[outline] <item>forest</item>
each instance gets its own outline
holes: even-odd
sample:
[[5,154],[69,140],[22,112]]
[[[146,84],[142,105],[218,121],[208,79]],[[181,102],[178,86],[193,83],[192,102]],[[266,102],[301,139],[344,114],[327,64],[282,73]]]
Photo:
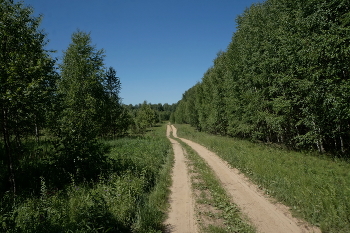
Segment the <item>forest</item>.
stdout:
[[[78,30],[72,34],[70,46],[64,51],[62,60],[54,58],[54,52],[46,49],[48,41],[45,32],[39,28],[43,16],[34,17],[34,9],[21,2],[2,0],[0,4],[0,107],[1,145],[0,158],[0,232],[108,232],[151,231],[155,228],[160,228],[161,216],[159,210],[148,203],[149,195],[161,195],[165,188],[160,191],[153,191],[156,187],[167,173],[160,175],[165,164],[172,165],[168,162],[168,140],[159,138],[164,134],[154,132],[150,138],[147,128],[165,120],[169,120],[170,112],[174,111],[175,105],[145,103],[137,105],[124,105],[120,96],[121,82],[115,69],[104,65],[105,51],[93,45],[90,33]],[[151,214],[155,216],[153,220],[140,219],[142,215]],[[124,199],[114,200],[124,192]],[[144,157],[140,162],[138,156]],[[135,198],[138,203],[135,207]]]
[[237,28],[226,50],[218,53],[211,67],[205,72],[201,81],[186,91],[177,106],[175,117],[176,123],[188,123],[200,130],[215,134],[242,138],[269,143],[279,143],[296,150],[317,150],[321,153],[329,153],[342,157],[349,157],[350,139],[350,22],[350,2],[346,0],[268,0],[261,3],[254,4],[236,19]]

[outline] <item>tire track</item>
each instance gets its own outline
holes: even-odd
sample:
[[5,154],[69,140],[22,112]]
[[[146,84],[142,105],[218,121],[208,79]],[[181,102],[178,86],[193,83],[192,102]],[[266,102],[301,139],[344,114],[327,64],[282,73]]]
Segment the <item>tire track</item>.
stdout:
[[171,125],[167,125],[167,130],[166,134],[171,143],[173,147],[175,160],[172,177],[173,182],[171,187],[170,204],[170,211],[168,215],[168,218],[165,223],[166,225],[166,233],[197,233],[198,231],[195,221],[194,206],[194,202],[192,193],[190,177],[186,163],[186,159],[183,150],[182,146],[175,140],[170,138],[170,134],[172,130]]
[[[321,232],[318,228],[310,226],[309,224],[301,220],[292,217],[288,207],[281,204],[274,204],[267,199],[261,191],[236,169],[232,169],[229,165],[214,153],[200,145],[187,139],[179,138],[181,140],[191,147],[204,159],[213,170],[221,182],[223,186],[231,196],[234,203],[238,205],[243,213],[247,215],[247,216],[259,232],[274,233],[282,233],[280,232],[288,233]],[[172,125],[173,136],[178,139],[176,128]]]

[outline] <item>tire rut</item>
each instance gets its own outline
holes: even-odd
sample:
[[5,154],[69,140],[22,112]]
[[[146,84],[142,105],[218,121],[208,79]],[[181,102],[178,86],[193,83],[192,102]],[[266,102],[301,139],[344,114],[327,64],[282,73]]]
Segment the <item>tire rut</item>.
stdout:
[[186,139],[177,137],[177,129],[171,124],[171,128],[174,137],[180,139],[195,150],[208,164],[221,182],[223,186],[232,198],[233,202],[238,205],[242,212],[246,215],[258,232],[274,233],[278,233],[282,232],[287,233],[322,232],[317,228],[312,226],[304,221],[292,217],[288,207],[279,203],[275,204],[271,202],[271,198],[267,198],[263,193],[242,174],[236,169],[231,168],[227,163],[214,153],[199,144]]
[[167,124],[167,132],[166,134],[172,145],[174,152],[175,161],[173,169],[172,179],[173,181],[171,188],[170,203],[170,210],[168,216],[168,218],[165,223],[166,225],[166,233],[197,233],[198,231],[195,221],[194,207],[194,203],[192,191],[190,178],[186,162],[187,161],[180,143],[175,140],[170,138],[170,133],[173,129]]

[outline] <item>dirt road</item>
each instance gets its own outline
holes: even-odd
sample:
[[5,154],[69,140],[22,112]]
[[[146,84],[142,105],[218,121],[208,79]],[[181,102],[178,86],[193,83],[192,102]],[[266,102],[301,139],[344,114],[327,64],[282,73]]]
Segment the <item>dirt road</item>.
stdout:
[[[241,175],[237,169],[230,168],[229,165],[215,154],[204,147],[187,139],[179,138],[181,140],[191,147],[204,159],[213,170],[226,190],[231,196],[234,203],[238,205],[242,212],[249,218],[251,222],[256,228],[258,232],[274,233],[278,233],[282,232],[286,233],[307,232],[321,232],[318,228],[312,227],[305,222],[292,217],[288,208],[281,204],[274,204],[253,184],[242,174]],[[177,139],[177,130],[172,124],[171,130],[168,124],[168,132],[173,131],[173,136]],[[177,145],[174,140],[172,140],[173,146]],[[188,183],[188,177],[183,179],[186,179]],[[189,231],[181,231],[184,232],[191,232]],[[174,170],[174,175],[176,174]]]
[[190,179],[183,150],[180,144],[175,140],[169,138],[171,130],[170,125],[167,125],[167,136],[171,142],[173,147],[175,160],[172,177],[173,183],[171,188],[170,205],[171,205],[170,210],[167,221],[165,223],[167,226],[167,232],[176,233],[194,233],[198,232],[197,227],[195,223],[194,206],[194,202],[192,192]]

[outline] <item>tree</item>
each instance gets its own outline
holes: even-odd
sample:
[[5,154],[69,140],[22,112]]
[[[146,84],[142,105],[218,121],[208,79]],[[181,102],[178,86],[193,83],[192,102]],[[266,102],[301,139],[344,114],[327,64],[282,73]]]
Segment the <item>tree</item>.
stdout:
[[[101,111],[102,113],[105,97],[105,91],[103,86],[104,68],[103,66],[104,50],[96,50],[95,46],[91,46],[91,39],[89,34],[79,31],[72,34],[72,42],[64,53],[62,64],[60,64],[61,74],[61,79],[58,84],[58,92],[62,97],[62,106],[63,110],[60,116],[60,127],[58,134],[62,146],[60,162],[63,162],[62,166],[71,173],[83,175],[88,172],[92,175],[97,175],[100,163],[104,161],[100,146],[96,140],[98,134],[101,128]],[[110,90],[113,91],[112,85]]]
[[154,110],[152,110],[151,106],[145,101],[141,106],[141,108],[137,111],[136,120],[135,118],[137,129],[138,127],[139,132],[144,133],[147,128],[152,126],[155,122],[155,114]]
[[106,95],[106,98],[104,103],[104,107],[103,114],[104,112],[103,126],[101,134],[107,135],[110,133],[112,133],[114,137],[117,134],[123,134],[126,128],[118,128],[121,126],[120,123],[123,120],[119,118],[126,117],[123,113],[124,110],[122,108],[119,95],[121,88],[121,83],[119,77],[116,76],[116,71],[113,67],[109,67],[105,74],[103,83]]
[[16,165],[16,161],[23,152],[22,143],[22,139],[24,134],[39,135],[38,130],[43,124],[51,96],[55,88],[55,80],[57,76],[54,69],[54,61],[50,56],[48,51],[44,49],[46,42],[44,33],[39,28],[41,17],[32,17],[33,9],[29,7],[24,7],[22,3],[15,3],[9,0],[3,0],[0,3],[0,74],[1,79],[0,84],[1,99],[0,104],[1,111],[0,115],[1,126],[5,155],[4,159],[8,165],[9,175],[13,193],[16,193],[15,175]]
[[241,137],[268,142],[282,143],[293,148],[312,148],[322,152],[348,153],[350,146],[350,123],[350,104],[349,53],[350,39],[349,0],[337,0],[311,1],[297,0],[269,0],[253,5],[237,18],[237,29],[226,51],[218,55],[213,64],[204,75],[201,82],[195,86],[195,104],[190,104],[192,88],[186,91],[174,114],[175,122],[198,122],[197,128],[209,132]]
[[121,89],[121,85],[120,78],[116,76],[116,71],[113,67],[109,67],[105,75],[104,85],[107,93],[109,97],[119,101],[119,94]]
[[119,136],[123,136],[127,134],[129,129],[133,122],[133,118],[131,114],[127,108],[123,106],[120,106],[120,114],[116,120],[115,121],[115,126],[117,130],[116,134]]

